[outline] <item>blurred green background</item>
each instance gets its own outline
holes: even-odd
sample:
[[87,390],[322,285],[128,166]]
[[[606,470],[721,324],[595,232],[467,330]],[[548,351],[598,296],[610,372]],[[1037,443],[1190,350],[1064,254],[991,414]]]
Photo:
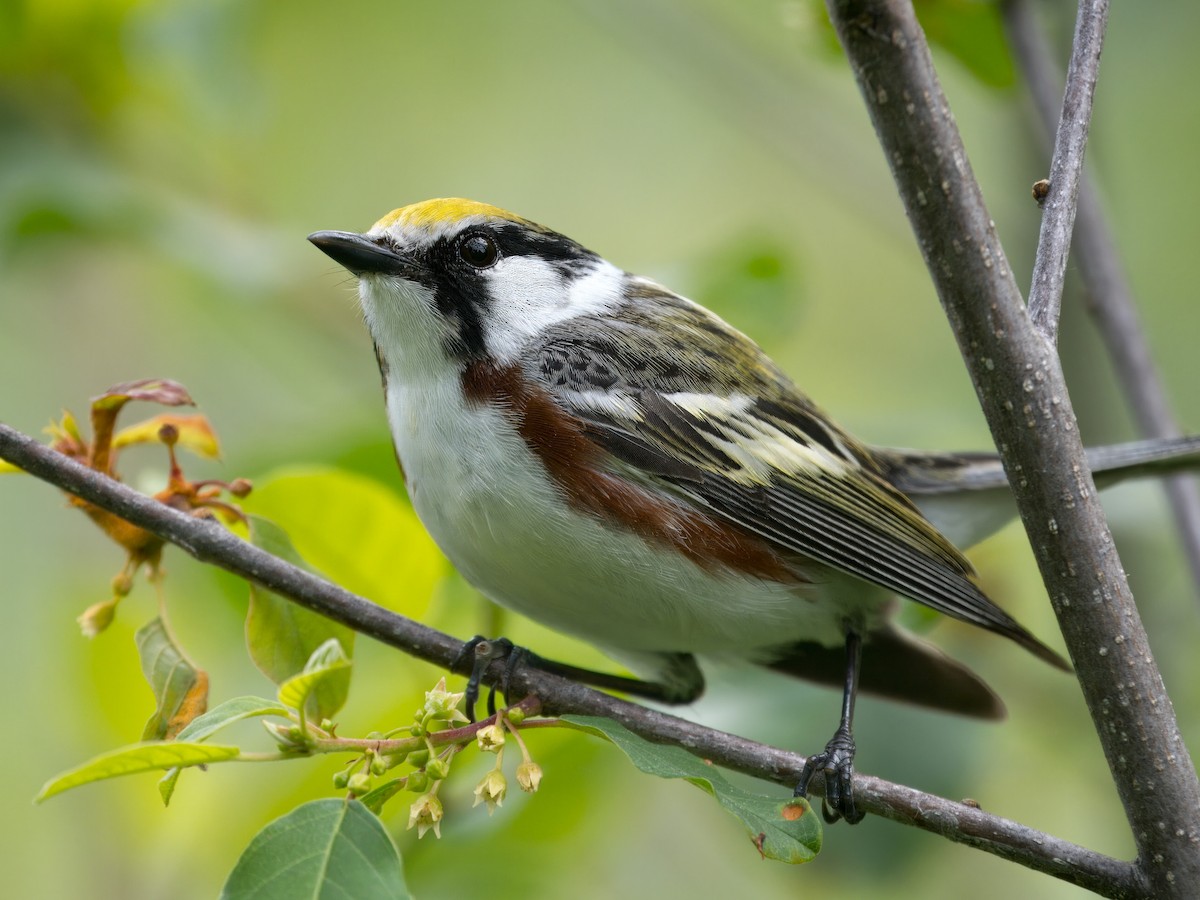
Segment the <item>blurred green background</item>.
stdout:
[[[117,381],[164,375],[184,382],[223,436],[224,464],[187,461],[192,476],[268,478],[279,467],[315,463],[347,467],[403,493],[387,439],[376,368],[347,277],[303,240],[314,229],[363,230],[389,209],[431,196],[464,196],[495,203],[569,234],[625,268],[653,276],[711,306],[760,341],[843,424],[871,443],[945,449],[986,448],[989,438],[845,63],[812,2],[461,2],[165,0],[8,0],[0,5],[0,419],[30,432]],[[154,613],[153,590],[141,582],[110,631],[91,643],[80,637],[73,616],[105,596],[121,555],[46,485],[16,475],[0,480],[0,561],[5,639],[0,661],[10,723],[0,773],[0,849],[9,897],[212,897],[255,831],[302,799],[329,793],[335,759],[192,772],[165,811],[149,776],[89,786],[34,808],[30,800],[48,776],[137,737],[153,705],[135,658],[131,632]],[[818,861],[799,869],[760,861],[739,824],[692,787],[638,775],[615,750],[582,737],[530,736],[546,777],[536,798],[513,795],[492,819],[470,807],[470,776],[450,792],[441,842],[407,833],[402,802],[387,819],[405,855],[410,886],[421,898],[562,896],[951,897],[1079,897],[1084,892],[886,820],[830,829]],[[1190,287],[1200,183],[1194,160],[1200,122],[1194,43],[1200,6],[1178,1],[1114,6],[1089,149],[1156,354],[1182,421],[1200,429],[1195,354],[1200,312]],[[1008,643],[954,624],[940,624],[936,640],[980,670],[1009,702],[1009,721],[988,726],[866,700],[858,708],[859,769],[949,797],[973,797],[987,809],[1107,853],[1128,858],[1133,846],[1076,685]],[[998,44],[990,5],[947,1],[921,7],[957,52],[934,48],[948,94],[1019,280],[1026,285],[1039,221],[1028,188],[1048,169],[1031,136],[1028,103]],[[1189,747],[1200,749],[1197,600],[1158,490],[1138,484],[1110,495],[1118,541]],[[213,701],[271,690],[240,649],[245,587],[169,551],[167,595],[178,632],[213,678]],[[836,723],[837,694],[764,675],[716,668],[708,695],[688,716],[808,753],[821,747]],[[438,674],[362,640],[343,734],[402,723]],[[1132,436],[1103,354],[1074,296],[1064,329],[1064,355],[1084,436],[1093,443]],[[991,593],[1041,636],[1062,647],[1021,531],[1015,525],[971,553]],[[426,620],[465,636],[495,623],[466,587],[435,562],[438,583]],[[597,664],[595,653],[509,618],[504,630],[547,654]],[[125,479],[144,488],[163,478],[162,452],[143,448],[123,458]],[[429,595],[411,596],[410,548],[397,548],[395,606],[425,608]],[[1072,9],[1040,4],[1056,48],[1066,50]],[[251,727],[240,738],[267,746]]]

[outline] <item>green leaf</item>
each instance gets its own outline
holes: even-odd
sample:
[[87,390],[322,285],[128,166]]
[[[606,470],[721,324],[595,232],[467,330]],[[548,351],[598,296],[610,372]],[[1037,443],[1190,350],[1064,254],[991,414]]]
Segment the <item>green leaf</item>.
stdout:
[[664,778],[682,778],[706,791],[745,824],[755,845],[764,857],[790,863],[804,863],[814,858],[821,849],[823,830],[820,821],[807,802],[799,798],[783,799],[750,793],[733,785],[715,768],[677,746],[650,743],[616,722],[602,717],[570,715],[561,717],[562,721],[589,733],[605,738],[618,746],[641,771]]
[[300,710],[306,708],[307,700],[319,691],[323,685],[335,679],[348,681],[350,664],[337,639],[331,638],[314,651],[301,673],[290,678],[280,685],[278,692],[279,702],[291,709]]
[[[981,82],[993,88],[1007,88],[1015,82],[1015,71],[1008,42],[1005,36],[999,3],[987,0],[914,0],[914,10],[930,44],[948,53]],[[824,0],[809,0],[808,7],[817,26],[822,45],[842,63],[842,50],[830,20]]]
[[436,589],[448,572],[447,563],[404,498],[378,481],[340,469],[308,467],[290,469],[255,480],[254,492],[241,503],[244,510],[281,524],[305,559],[334,582],[381,605],[415,619],[424,617]]
[[100,755],[78,767],[57,776],[46,783],[35,798],[39,802],[69,789],[88,783],[151,770],[193,766],[229,760],[237,757],[241,753],[238,747],[172,741],[137,744],[122,748]]
[[198,742],[204,740],[220,729],[236,721],[257,716],[274,715],[287,716],[289,711],[276,701],[253,696],[242,696],[225,701],[213,709],[195,719],[178,734],[177,740]]
[[[275,701],[251,696],[244,696],[229,700],[191,721],[176,737],[176,741],[203,741],[218,730],[233,722],[255,716],[275,715],[288,716],[288,710]],[[169,770],[159,782],[159,792],[165,806],[169,804],[182,769],[177,767]]]
[[155,618],[138,630],[135,637],[143,672],[155,695],[156,708],[144,727],[142,739],[148,741],[172,738],[195,717],[204,711],[207,703],[208,678],[204,672],[196,668],[176,644],[160,618]]
[[316,900],[379,900],[408,898],[399,851],[379,819],[358,802],[327,799],[308,802],[264,827],[246,848],[223,887],[221,900],[293,900],[299,896]]
[[1014,68],[1002,21],[999,3],[976,0],[921,0],[913,5],[929,43],[940,47],[953,56],[980,81],[991,87],[1002,88],[1014,84]]
[[380,784],[358,798],[367,808],[377,815],[381,813],[384,804],[407,786],[407,779],[403,777],[397,777]]
[[164,807],[168,806],[172,798],[180,776],[183,770],[178,767],[173,767],[167,771],[158,783],[158,788]]
[[[246,640],[251,657],[260,670],[276,684],[282,684],[303,671],[314,653],[332,639],[337,641],[346,658],[351,654],[355,636],[352,630],[303,608],[280,596],[257,585],[251,585],[249,610],[246,625]],[[308,696],[306,714],[317,720],[332,717],[345,703],[349,690],[350,668],[342,667],[337,677],[322,677]],[[268,520],[255,516],[249,516],[251,541],[257,546],[299,567],[312,571],[301,558],[282,529]]]

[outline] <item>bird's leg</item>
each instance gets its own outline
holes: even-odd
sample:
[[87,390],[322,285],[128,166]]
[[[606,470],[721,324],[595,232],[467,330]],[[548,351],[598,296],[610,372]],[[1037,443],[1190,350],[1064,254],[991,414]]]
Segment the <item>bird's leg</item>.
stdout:
[[853,794],[853,763],[856,750],[852,733],[852,725],[861,659],[861,636],[851,629],[846,636],[847,663],[841,717],[839,726],[823,751],[808,758],[794,792],[795,796],[806,797],[810,780],[819,771],[825,775],[825,794],[822,804],[822,812],[826,822],[831,824],[843,818],[851,825],[861,821],[865,814],[857,810]]
[[[451,665],[451,670],[456,670],[465,665],[466,661],[470,658],[471,666],[465,693],[466,711],[471,722],[476,721],[475,708],[478,701],[483,675],[494,660],[502,659],[507,661],[501,683],[506,699],[508,686],[512,670],[521,663],[520,649],[506,638],[488,639],[479,634],[466,643]],[[495,686],[489,688],[487,704],[489,716],[495,714]]]
[[[467,716],[475,722],[475,706],[479,697],[483,677],[493,661],[504,660],[505,668],[498,685],[507,700],[509,696],[509,687],[514,671],[525,665],[593,686],[670,704],[686,704],[696,699],[703,690],[703,678],[693,658],[687,654],[675,654],[671,656],[672,669],[679,677],[670,684],[644,680],[594,671],[544,658],[503,638],[488,639],[478,635],[467,642],[451,666],[452,670],[463,670],[471,661],[466,693]],[[487,708],[490,716],[495,713],[495,686],[489,691]]]

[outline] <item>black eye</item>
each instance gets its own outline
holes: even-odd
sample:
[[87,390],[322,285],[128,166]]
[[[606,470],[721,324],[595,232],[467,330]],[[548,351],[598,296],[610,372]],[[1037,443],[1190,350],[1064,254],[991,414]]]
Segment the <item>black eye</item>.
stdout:
[[459,255],[466,262],[476,268],[486,268],[492,266],[499,258],[499,249],[494,240],[487,235],[475,233],[467,236],[459,245]]

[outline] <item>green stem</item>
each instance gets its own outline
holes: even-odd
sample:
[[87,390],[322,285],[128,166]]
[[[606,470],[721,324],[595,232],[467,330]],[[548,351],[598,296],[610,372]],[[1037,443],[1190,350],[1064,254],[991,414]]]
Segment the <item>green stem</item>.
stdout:
[[[436,748],[469,743],[474,740],[478,730],[496,723],[497,715],[466,726],[406,738],[392,739],[346,738],[339,737],[329,738],[311,737],[310,753],[362,752],[373,751],[380,754],[389,754],[429,748],[432,752]],[[515,704],[528,716],[536,715],[540,708],[540,703],[534,696]],[[537,727],[558,721],[553,719],[526,719],[521,727]]]
[[238,756],[230,758],[228,761],[239,762],[273,762],[301,758],[305,758],[306,754],[298,754],[279,752],[240,752]]

